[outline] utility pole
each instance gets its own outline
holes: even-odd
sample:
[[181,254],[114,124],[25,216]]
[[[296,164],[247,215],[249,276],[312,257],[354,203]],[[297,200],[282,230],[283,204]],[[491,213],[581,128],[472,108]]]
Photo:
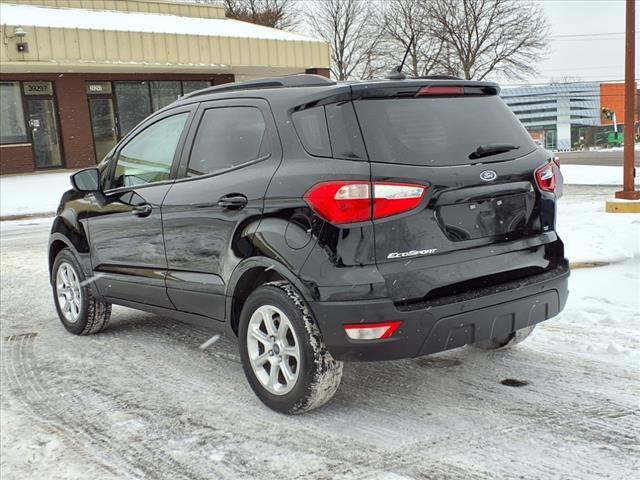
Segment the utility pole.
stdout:
[[625,104],[624,123],[624,163],[623,190],[615,193],[615,197],[620,199],[635,200],[640,199],[640,191],[636,191],[634,182],[635,172],[635,108],[636,104],[635,71],[635,0],[626,0],[626,16],[625,81],[624,100]]

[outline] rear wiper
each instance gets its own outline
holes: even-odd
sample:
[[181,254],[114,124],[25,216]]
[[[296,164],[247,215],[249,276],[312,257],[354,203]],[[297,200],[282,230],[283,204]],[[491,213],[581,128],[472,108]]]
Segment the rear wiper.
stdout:
[[478,146],[476,150],[469,155],[469,158],[472,159],[484,157],[498,154],[521,148],[517,145],[506,143],[492,143]]

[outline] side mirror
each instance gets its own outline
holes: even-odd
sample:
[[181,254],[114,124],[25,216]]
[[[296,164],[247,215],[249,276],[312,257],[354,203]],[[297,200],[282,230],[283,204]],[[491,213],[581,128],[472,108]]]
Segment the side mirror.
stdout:
[[99,168],[91,167],[79,171],[72,175],[71,176],[71,183],[74,189],[79,192],[85,192],[87,193],[101,191],[100,182],[100,173],[98,169]]

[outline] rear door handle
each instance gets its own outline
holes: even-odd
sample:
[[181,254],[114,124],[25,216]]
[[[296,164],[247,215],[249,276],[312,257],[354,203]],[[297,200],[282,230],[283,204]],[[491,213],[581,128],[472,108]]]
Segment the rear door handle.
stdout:
[[147,204],[140,204],[142,205],[137,205],[133,207],[132,212],[133,215],[135,215],[139,217],[146,217],[150,215],[152,211],[152,209],[151,205]]
[[231,194],[223,196],[219,199],[217,205],[220,207],[235,210],[239,210],[243,208],[247,205],[248,201],[247,197],[243,195],[239,194]]

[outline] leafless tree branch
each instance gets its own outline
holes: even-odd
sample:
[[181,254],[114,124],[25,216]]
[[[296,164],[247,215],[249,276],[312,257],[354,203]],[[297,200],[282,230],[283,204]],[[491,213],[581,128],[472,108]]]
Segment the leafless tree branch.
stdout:
[[429,16],[432,20],[430,32],[444,43],[444,53],[441,58],[441,64],[447,73],[459,74],[468,79],[484,79],[490,74],[513,78],[522,78],[535,73],[537,63],[543,56],[546,50],[549,28],[540,5],[528,0],[430,0],[429,5]]
[[378,48],[382,38],[382,33],[376,28],[377,22],[373,21],[379,10],[376,5],[366,1],[356,0],[325,0],[306,4],[309,9],[307,16],[312,31],[330,44],[332,61],[331,70],[332,75],[339,80],[344,80],[356,78],[371,78],[378,73],[380,66],[379,60],[381,53]]
[[290,29],[297,26],[299,19],[297,11],[293,4],[293,0],[224,0],[224,4],[227,18],[230,18],[279,29]]

